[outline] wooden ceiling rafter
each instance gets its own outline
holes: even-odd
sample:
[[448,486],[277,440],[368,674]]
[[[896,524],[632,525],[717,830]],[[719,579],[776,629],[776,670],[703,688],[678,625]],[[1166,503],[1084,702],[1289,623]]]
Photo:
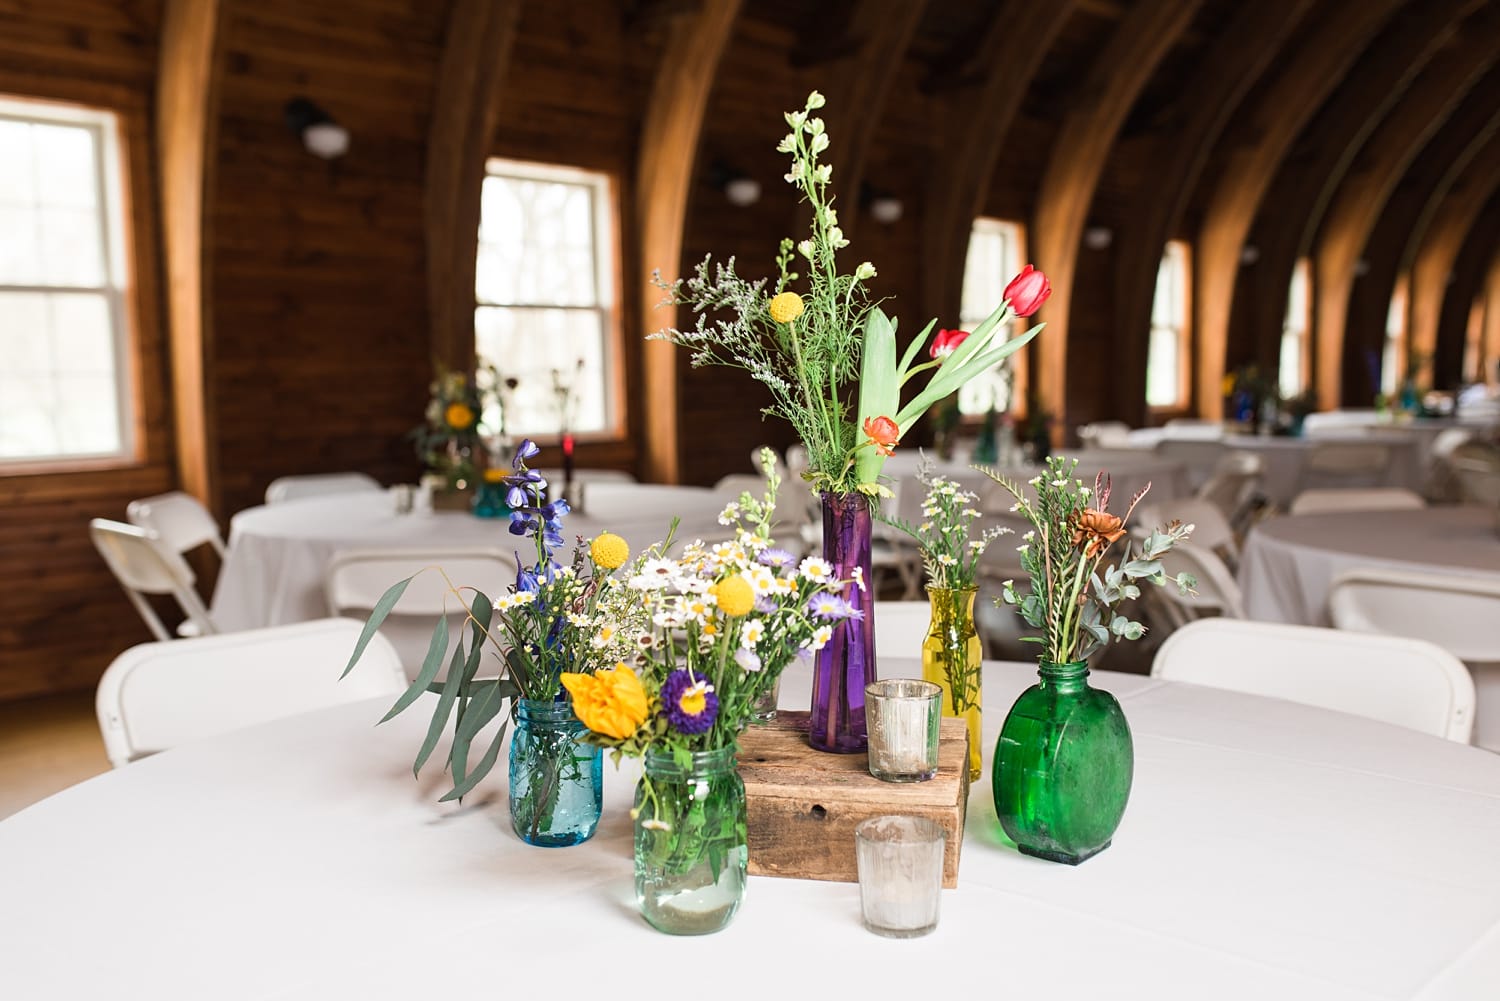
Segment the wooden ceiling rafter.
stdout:
[[1481,374],[1490,379],[1495,379],[1497,370],[1500,366],[1500,246],[1497,247],[1488,264],[1483,281],[1483,293],[1486,303],[1481,340]]
[[1450,286],[1449,279],[1460,251],[1483,210],[1500,187],[1500,132],[1491,137],[1451,186],[1426,229],[1412,261],[1408,311],[1408,342],[1416,356],[1425,360],[1423,376],[1418,376],[1419,383],[1432,384],[1432,359],[1437,355],[1440,319],[1445,297],[1460,290]]
[[1198,179],[1218,139],[1248,91],[1274,61],[1284,44],[1313,6],[1315,0],[1288,0],[1280,5],[1252,4],[1243,7],[1212,48],[1205,52],[1183,92],[1193,96],[1176,120],[1181,124],[1155,139],[1153,197],[1136,199],[1133,211],[1123,226],[1116,260],[1115,283],[1117,329],[1125,342],[1118,356],[1125,393],[1116,401],[1121,417],[1135,424],[1146,423],[1145,385],[1147,348],[1158,265],[1163,248],[1179,224]]
[[168,0],[164,8],[158,59],[155,140],[160,189],[176,463],[180,486],[216,512],[220,507],[215,440],[216,414],[206,389],[213,358],[212,314],[205,300],[210,286],[209,227],[212,213],[204,210],[213,197],[215,135],[221,61],[222,14],[220,0]]
[[1312,30],[1303,33],[1299,50],[1250,105],[1236,113],[1237,125],[1221,145],[1229,152],[1207,199],[1195,246],[1194,287],[1196,346],[1197,408],[1201,417],[1222,417],[1221,381],[1225,369],[1230,311],[1246,236],[1277,168],[1306,123],[1365,48],[1368,41],[1400,6],[1400,0],[1346,0]]
[[930,175],[921,228],[923,301],[927,315],[957,317],[959,313],[963,268],[973,220],[981,214],[1000,152],[1030,85],[1067,18],[1074,0],[1061,0],[1049,5],[1023,0],[1007,0],[998,11],[978,51],[1004,52],[1006,38],[1025,38],[1028,43],[1008,58],[991,58],[987,73],[976,91],[955,91],[947,98],[956,106],[948,117],[950,123],[941,147],[951,154],[939,159]]
[[[1477,321],[1478,348],[1477,373],[1482,377],[1487,370],[1493,374],[1493,355],[1485,355],[1483,326],[1488,305],[1484,299],[1484,284],[1487,270],[1500,246],[1500,193],[1493,192],[1486,204],[1474,214],[1469,230],[1454,259],[1450,279],[1441,304],[1434,355],[1434,386],[1440,389],[1458,390],[1466,380],[1465,362],[1471,327]],[[1500,174],[1500,163],[1495,163],[1491,169]]]
[[1146,0],[1132,9],[1093,64],[1082,86],[1091,99],[1076,104],[1064,120],[1049,155],[1034,209],[1029,254],[1050,280],[1052,293],[1037,317],[1049,327],[1034,343],[1034,356],[1038,363],[1033,385],[1042,409],[1066,416],[1068,324],[1078,252],[1091,205],[1111,149],[1136,100],[1158,66],[1190,24],[1200,4],[1181,0]]
[[1371,232],[1398,180],[1455,108],[1500,54],[1500,18],[1493,18],[1478,30],[1465,29],[1451,49],[1429,65],[1363,147],[1355,166],[1343,178],[1319,230],[1313,253],[1313,377],[1318,399],[1325,408],[1342,404],[1345,333],[1356,269]]
[[1420,11],[1405,8],[1391,22],[1303,132],[1300,144],[1309,148],[1307,155],[1290,155],[1281,166],[1250,232],[1258,253],[1256,263],[1236,289],[1236,295],[1250,295],[1257,304],[1255,329],[1247,331],[1253,346],[1250,356],[1269,362],[1275,358],[1291,280],[1298,259],[1310,249],[1321,220],[1339,184],[1367,140],[1427,64],[1454,35],[1460,21],[1485,0],[1435,0]]
[[424,220],[432,353],[438,363],[459,371],[469,371],[475,358],[473,333],[478,229],[485,163],[493,145],[522,0],[456,0],[449,14],[429,127],[425,169]]
[[[641,131],[636,176],[635,209],[641,236],[641,261],[680,262],[688,201],[708,103],[718,67],[741,8],[741,0],[705,0],[697,10],[676,18],[659,62]],[[647,341],[642,356],[643,399],[648,401],[641,424],[643,473],[653,482],[676,483],[680,478],[678,347],[663,341]],[[642,303],[642,330],[656,330],[676,324],[676,308],[657,305],[660,293],[647,278]]]

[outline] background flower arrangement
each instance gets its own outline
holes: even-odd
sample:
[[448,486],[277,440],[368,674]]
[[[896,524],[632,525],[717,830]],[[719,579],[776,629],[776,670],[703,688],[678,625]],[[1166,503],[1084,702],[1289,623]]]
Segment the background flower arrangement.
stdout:
[[425,412],[425,422],[412,430],[409,435],[415,443],[418,456],[428,471],[442,476],[450,489],[462,489],[477,482],[478,469],[472,454],[481,434],[482,399],[478,386],[463,372],[441,370],[430,386],[430,399]]

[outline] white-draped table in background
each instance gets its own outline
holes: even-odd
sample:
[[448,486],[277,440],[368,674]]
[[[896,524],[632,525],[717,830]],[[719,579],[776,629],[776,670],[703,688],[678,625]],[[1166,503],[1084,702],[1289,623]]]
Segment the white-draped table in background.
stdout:
[[1308,625],[1330,625],[1326,602],[1334,579],[1342,573],[1362,566],[1421,573],[1473,575],[1500,582],[1500,537],[1496,531],[1496,513],[1488,508],[1465,506],[1396,511],[1363,511],[1276,517],[1258,523],[1247,538],[1238,575],[1250,619]]
[[[377,728],[384,701],[321,711],[182,747],[78,785],[0,823],[0,996],[37,1001],[107,998],[117,1001],[309,1001],[548,995],[758,997],[785,991],[892,999],[994,992],[1010,997],[1206,1000],[1492,999],[1500,982],[1500,758],[1467,746],[1320,709],[1136,676],[1099,673],[1092,680],[1120,697],[1135,736],[1136,774],[1129,807],[1111,848],[1075,869],[1022,856],[1001,836],[989,791],[989,756],[1006,708],[1035,675],[1027,665],[990,663],[985,669],[985,777],[972,787],[958,888],[943,891],[940,926],[926,938],[894,943],[862,929],[857,885],[752,877],[742,910],[724,932],[690,941],[662,936],[645,925],[633,904],[630,805],[637,767],[606,768],[604,817],[594,840],[572,849],[528,848],[508,828],[503,763],[460,808],[435,802],[447,786],[435,765],[414,781],[409,766],[427,723],[423,705]],[[783,685],[783,706],[806,706],[810,673],[800,668]],[[889,659],[883,675],[916,674],[917,661]]]
[[[211,615],[219,629],[226,632],[309,620],[328,615],[323,589],[325,568],[333,555],[342,550],[361,548],[496,548],[506,552],[525,551],[528,541],[509,534],[509,519],[479,518],[465,511],[397,514],[389,495],[372,492],[308,498],[243,510],[231,520],[229,548],[215,591]],[[728,497],[703,488],[645,484],[594,482],[585,487],[585,509],[566,516],[564,534],[570,552],[573,536],[590,537],[606,529],[622,535],[635,551],[664,538],[674,515],[683,519],[677,538],[719,536],[717,517]]]

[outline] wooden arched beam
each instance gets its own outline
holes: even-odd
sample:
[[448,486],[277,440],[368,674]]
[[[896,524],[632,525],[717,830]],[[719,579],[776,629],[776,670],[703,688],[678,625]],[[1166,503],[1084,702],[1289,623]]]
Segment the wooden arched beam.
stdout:
[[939,158],[930,174],[922,224],[923,270],[923,315],[957,318],[960,309],[963,270],[973,221],[982,211],[999,155],[1032,80],[1074,6],[1075,0],[1039,3],[1029,0],[1004,0],[975,51],[990,54],[979,90],[956,90],[951,96],[950,130],[941,144],[947,155]]
[[[862,3],[855,7],[848,33],[859,42],[850,56],[832,67],[822,91],[829,102],[823,114],[838,142],[838,168],[831,183],[840,205],[839,223],[849,238],[861,223],[860,196],[870,152],[892,86],[925,9],[927,0],[909,0],[897,5]],[[811,219],[811,207],[800,201],[797,208],[806,216],[791,232],[804,232]]]
[[1153,298],[1162,249],[1179,224],[1198,179],[1220,135],[1250,88],[1269,66],[1313,4],[1313,0],[1284,0],[1282,4],[1264,3],[1247,4],[1200,59],[1198,67],[1183,89],[1190,103],[1173,128],[1154,140],[1152,197],[1140,198],[1122,228],[1116,262],[1115,286],[1117,329],[1125,342],[1117,356],[1125,394],[1117,402],[1118,417],[1134,424],[1144,424],[1146,365]]
[[1290,282],[1298,258],[1308,251],[1334,192],[1363,145],[1427,64],[1453,36],[1461,19],[1483,4],[1483,0],[1433,0],[1419,9],[1406,7],[1389,24],[1301,134],[1296,150],[1282,163],[1252,230],[1252,241],[1258,252],[1257,261],[1236,287],[1236,296],[1248,296],[1256,308],[1232,313],[1236,317],[1248,313],[1254,320],[1251,330],[1230,330],[1231,338],[1246,337],[1251,357],[1269,362],[1273,371]]
[[[707,106],[717,68],[741,6],[740,0],[705,0],[696,10],[676,16],[660,60],[641,132],[636,175],[636,213],[641,235],[641,259],[650,267],[663,267],[673,272],[680,263],[686,209]],[[678,365],[679,349],[665,341],[648,341],[643,348],[642,370],[645,406],[643,421],[643,473],[654,482],[676,483],[680,477]],[[662,295],[647,275],[643,277],[641,329],[649,333],[676,324],[676,308],[658,305]]]
[[1500,68],[1492,69],[1488,78],[1477,85],[1410,166],[1387,203],[1365,247],[1366,274],[1356,279],[1351,297],[1345,348],[1345,399],[1374,394],[1380,387],[1364,360],[1372,354],[1382,358],[1387,321],[1398,274],[1408,271],[1423,234],[1450,187],[1472,160],[1500,128],[1500,104],[1491,96],[1500,89]]
[[221,13],[219,0],[168,0],[164,10],[157,74],[155,143],[160,187],[177,472],[182,488],[216,511],[219,506],[215,430],[218,416],[204,390],[213,355],[212,319],[206,300],[210,277],[208,228],[211,216],[203,209],[211,198],[220,64],[219,49]]
[[1500,374],[1496,374],[1500,366],[1500,248],[1498,246],[1489,263],[1484,279],[1483,290],[1486,306],[1483,324],[1480,370],[1486,381],[1493,387],[1500,383]]
[[1058,430],[1071,425],[1066,417],[1067,347],[1072,288],[1082,234],[1099,180],[1116,137],[1139,94],[1195,14],[1200,4],[1186,0],[1145,0],[1130,11],[1080,84],[1081,98],[1064,121],[1052,148],[1037,199],[1031,236],[1031,255],[1050,280],[1052,293],[1039,316],[1049,327],[1035,343],[1039,366],[1033,382],[1041,406],[1061,418]]
[[1449,289],[1449,277],[1459,253],[1478,215],[1500,187],[1500,133],[1491,138],[1455,181],[1427,228],[1413,260],[1408,312],[1409,341],[1413,354],[1423,361],[1423,372],[1417,376],[1419,384],[1429,384],[1434,373],[1430,362],[1437,349],[1438,329],[1443,300]]
[[1500,245],[1500,194],[1492,194],[1488,202],[1475,216],[1464,242],[1455,259],[1440,311],[1434,358],[1434,386],[1443,389],[1459,389],[1465,382],[1464,364],[1475,306],[1481,310],[1479,320],[1480,355],[1478,372],[1482,378],[1484,371],[1483,337],[1484,281],[1489,265]]
[[474,314],[478,224],[486,157],[492,148],[506,73],[522,0],[455,0],[449,16],[428,134],[424,206],[432,356],[441,366],[468,372],[474,360]]
[[1426,69],[1368,141],[1332,201],[1313,252],[1314,383],[1321,406],[1333,408],[1341,404],[1345,331],[1356,266],[1390,193],[1413,160],[1463,98],[1500,54],[1500,17],[1491,17],[1482,25],[1467,24],[1454,45]]
[[1203,417],[1216,418],[1222,415],[1221,381],[1224,372],[1230,311],[1245,239],[1277,167],[1306,123],[1366,46],[1367,41],[1400,5],[1399,0],[1346,0],[1307,30],[1296,54],[1252,104],[1236,113],[1237,124],[1222,145],[1226,152],[1218,178],[1208,196],[1195,247],[1194,294],[1197,341],[1197,407]]

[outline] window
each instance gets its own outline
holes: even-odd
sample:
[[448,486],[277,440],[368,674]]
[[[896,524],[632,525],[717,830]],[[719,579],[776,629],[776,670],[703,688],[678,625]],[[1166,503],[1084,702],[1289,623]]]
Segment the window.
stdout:
[[1181,241],[1171,241],[1166,246],[1159,266],[1153,301],[1150,335],[1148,349],[1146,399],[1149,408],[1184,409],[1188,402],[1190,314],[1189,253],[1187,244]]
[[[1024,265],[1023,230],[1018,223],[982,217],[974,221],[966,256],[959,321],[960,329],[972,331],[993,312],[1005,287]],[[991,370],[972,378],[958,393],[960,414],[981,416],[992,407],[1002,413],[1012,409],[1012,405],[1024,397],[1025,353],[1017,352]],[[1019,335],[1029,328],[1027,320],[1019,318],[1011,324],[1010,336]]]
[[1387,314],[1381,371],[1381,392],[1389,399],[1394,399],[1399,393],[1405,349],[1406,333],[1406,309],[1409,277],[1404,273],[1397,280]]
[[1310,340],[1308,334],[1310,326],[1310,267],[1308,259],[1302,257],[1295,266],[1289,289],[1286,315],[1284,319],[1279,356],[1279,390],[1282,397],[1289,399],[1300,395],[1308,388]]
[[0,98],[0,360],[0,464],[129,456],[134,451],[124,315],[123,218],[116,117],[111,113],[73,106]]
[[[493,365],[502,379],[517,379],[504,425],[509,434],[539,436],[568,431],[585,434],[617,431],[620,423],[615,359],[614,248],[609,180],[605,175],[569,168],[491,159],[483,186],[476,277],[476,350],[481,366]],[[498,414],[488,412],[486,423],[495,426]]]

